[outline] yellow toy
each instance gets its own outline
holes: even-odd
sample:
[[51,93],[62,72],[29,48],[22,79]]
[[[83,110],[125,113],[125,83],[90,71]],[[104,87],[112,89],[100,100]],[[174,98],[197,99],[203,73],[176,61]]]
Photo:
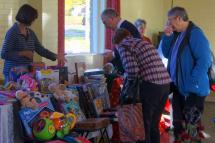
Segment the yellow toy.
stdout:
[[50,118],[53,122],[55,128],[57,132],[56,134],[58,138],[62,138],[66,135],[69,134],[70,130],[74,127],[76,122],[77,122],[77,118],[74,114],[70,113],[65,115],[61,113],[57,112],[53,112],[53,113]]

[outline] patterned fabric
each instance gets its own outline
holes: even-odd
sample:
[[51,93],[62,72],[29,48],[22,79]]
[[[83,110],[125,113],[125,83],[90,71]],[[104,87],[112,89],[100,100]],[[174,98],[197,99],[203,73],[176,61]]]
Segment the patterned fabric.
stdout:
[[12,67],[24,65],[28,65],[32,63],[34,61],[24,57],[20,57],[18,52],[26,50],[34,52],[35,51],[41,56],[45,57],[52,60],[56,60],[56,54],[55,54],[48,50],[43,47],[37,38],[34,32],[30,29],[28,29],[28,35],[29,36],[25,37],[21,34],[17,23],[15,23],[8,31],[6,34],[2,49],[1,54],[1,58],[5,60],[4,69],[3,73],[4,73],[5,76],[8,76],[9,72]]
[[157,51],[153,45],[143,40],[130,37],[127,37],[119,44],[117,48],[121,57],[126,73],[128,77],[134,77],[138,74],[139,76],[143,78],[144,81],[147,81],[151,83],[160,84],[166,84],[171,82],[169,75],[160,58],[157,52]]
[[14,121],[13,112],[13,108],[12,104],[4,104],[6,105],[1,105],[0,108],[0,143],[14,143],[14,132],[13,119]]
[[119,106],[118,111],[118,121],[119,125],[120,141],[123,142],[133,142],[131,143],[138,141],[143,141],[145,138],[145,131],[143,119],[142,108],[142,104],[140,103],[138,103],[134,105],[132,104],[127,105]]

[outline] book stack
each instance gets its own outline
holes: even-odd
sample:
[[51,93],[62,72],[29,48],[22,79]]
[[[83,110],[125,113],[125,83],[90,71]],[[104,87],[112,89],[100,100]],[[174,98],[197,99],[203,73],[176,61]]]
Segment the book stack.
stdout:
[[84,78],[86,83],[105,83],[106,79],[104,75],[104,71],[101,69],[88,69],[90,70],[86,70],[84,73]]

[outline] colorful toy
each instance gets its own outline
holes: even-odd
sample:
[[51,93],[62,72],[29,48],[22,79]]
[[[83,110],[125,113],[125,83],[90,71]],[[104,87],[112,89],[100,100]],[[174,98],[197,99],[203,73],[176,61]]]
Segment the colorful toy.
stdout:
[[54,112],[51,116],[50,118],[53,122],[54,126],[57,131],[58,132],[56,134],[58,138],[62,138],[66,135],[70,133],[69,132],[74,126],[77,120],[77,117],[73,114],[70,113],[66,115],[63,114],[58,112]]
[[10,81],[6,83],[3,88],[7,90],[15,90],[19,88],[16,82],[12,81]]
[[54,80],[49,78],[44,78],[40,80],[40,91],[43,93],[50,93],[49,86],[50,84],[54,82]]
[[29,66],[15,66],[17,67],[12,67],[9,73],[9,81],[12,81],[17,82],[17,81],[21,75],[23,75],[29,72]]
[[73,100],[69,101],[71,102],[65,103],[61,103],[60,106],[62,107],[63,111],[63,112],[68,113],[72,113],[76,115],[77,116],[77,120],[80,121],[85,120],[83,119],[87,119],[86,118],[79,105],[77,101]]
[[36,109],[38,106],[38,104],[35,99],[29,96],[27,91],[19,90],[17,90],[15,95],[17,99],[21,102],[22,107],[27,107],[32,109]]
[[53,105],[52,104],[50,100],[48,98],[48,100],[43,102],[39,104],[38,103],[38,108],[34,109],[28,108],[23,108],[19,111],[19,115],[23,125],[25,129],[25,132],[28,137],[33,138],[32,128],[33,128],[35,121],[36,123],[39,119],[44,118],[49,118],[50,116],[54,111]]
[[69,102],[70,100],[76,96],[77,95],[74,95],[71,91],[67,90],[66,91],[66,86],[63,84],[59,84],[53,83],[49,85],[49,89],[53,94],[56,100],[57,99],[59,101],[65,102]]
[[18,78],[17,82],[20,86],[21,89],[26,89],[24,90],[30,89],[32,91],[38,91],[38,84],[35,79],[34,79],[28,74],[23,74],[25,75],[21,75],[19,79]]
[[44,141],[52,139],[55,135],[55,133],[56,131],[52,121],[50,119],[44,118],[46,119],[41,119],[34,123],[33,129],[33,133],[35,138],[41,141]]

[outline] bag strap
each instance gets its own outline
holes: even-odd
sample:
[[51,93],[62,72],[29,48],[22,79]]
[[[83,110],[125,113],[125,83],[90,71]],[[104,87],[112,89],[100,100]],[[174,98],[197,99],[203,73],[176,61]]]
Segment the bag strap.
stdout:
[[[178,56],[176,63],[176,76],[177,74],[176,78],[176,82],[178,85],[178,73],[180,69],[180,72],[182,72],[182,69],[180,64],[181,58],[182,53],[186,45],[188,44],[188,47],[190,47],[190,41],[189,43],[190,38],[190,34],[192,29],[194,25],[192,21],[190,21],[187,29],[183,39],[179,47],[178,53],[177,54],[177,58]],[[192,58],[193,56],[191,52]]]
[[[140,97],[140,78],[138,74],[140,71],[138,64],[138,60],[135,60],[138,68],[138,71],[136,76],[134,80],[134,81],[138,83],[136,84],[137,86],[137,93],[134,95],[136,95],[133,99],[133,104],[136,104],[137,98],[138,97]],[[131,53],[131,54],[134,58],[136,55],[130,48],[130,47],[123,45],[123,49],[124,48]]]

